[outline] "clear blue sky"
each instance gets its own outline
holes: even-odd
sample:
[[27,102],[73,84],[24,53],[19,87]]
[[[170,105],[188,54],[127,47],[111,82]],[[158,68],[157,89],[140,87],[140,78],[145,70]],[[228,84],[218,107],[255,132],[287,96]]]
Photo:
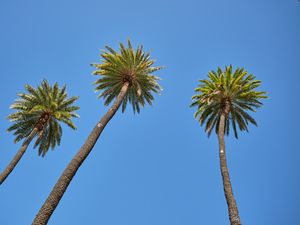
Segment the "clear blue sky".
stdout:
[[0,0],[0,60],[1,70],[0,139],[0,170],[4,169],[21,144],[13,145],[13,136],[5,131],[10,124],[5,117],[12,112],[9,107],[16,97],[16,93],[24,91],[24,84],[38,85],[45,77],[52,83],[67,84],[70,95],[79,95],[80,117],[75,121],[79,129],[75,132],[65,127],[61,146],[54,151],[50,151],[45,158],[38,157],[37,152],[30,146],[17,168],[0,188],[0,225],[29,225],[66,165],[81,146],[94,125],[107,110],[93,89],[92,82],[96,79],[91,73],[90,63],[98,62],[100,50],[106,45],[114,47],[130,38],[135,45],[142,44],[165,69],[156,74],[164,79],[160,82],[164,89],[162,96],[157,96],[153,107],[145,107],[140,115],[134,115],[130,109],[123,114],[119,112],[106,129],[89,157],[76,175],[50,221],[50,225],[196,225],[202,224],[223,225],[228,224],[227,208],[223,192],[219,168],[217,140],[215,134],[208,139],[204,131],[193,118],[194,109],[190,109],[191,97],[199,79],[205,78],[208,71],[230,64],[245,68],[263,82],[260,90],[266,90],[271,98],[264,101],[264,107],[255,114],[259,127],[250,127],[250,132],[241,136],[238,141],[231,136],[227,138],[228,160],[234,192],[239,208],[243,225],[300,225],[300,187],[299,108],[300,4],[297,0],[231,0],[139,1],[61,0],[41,1],[36,0],[18,1],[14,0],[8,1]]

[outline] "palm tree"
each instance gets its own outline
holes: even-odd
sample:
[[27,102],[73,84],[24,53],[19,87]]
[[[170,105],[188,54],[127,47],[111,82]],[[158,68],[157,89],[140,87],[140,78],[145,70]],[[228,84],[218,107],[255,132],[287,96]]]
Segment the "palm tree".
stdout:
[[34,148],[38,146],[38,154],[44,157],[50,147],[54,149],[56,145],[60,145],[62,133],[62,129],[59,122],[63,122],[74,130],[76,128],[71,119],[78,116],[74,111],[78,110],[79,106],[72,106],[78,97],[67,98],[66,87],[60,88],[56,82],[52,88],[45,79],[36,89],[29,85],[25,85],[25,89],[29,92],[18,94],[19,98],[12,104],[10,108],[17,110],[17,111],[9,115],[8,119],[15,124],[8,128],[8,132],[13,131],[16,136],[15,143],[19,142],[20,140],[24,140],[23,144],[8,166],[6,168],[0,175],[0,184],[2,184],[15,167],[25,152],[32,140],[36,138]]
[[248,124],[251,123],[257,126],[256,121],[245,111],[250,111],[255,112],[255,109],[261,107],[262,103],[258,100],[261,99],[266,98],[266,92],[261,92],[254,90],[262,84],[259,80],[255,80],[255,77],[242,68],[237,68],[233,73],[232,67],[230,64],[224,71],[220,68],[216,71],[212,71],[208,73],[209,80],[200,80],[200,85],[194,90],[197,94],[192,97],[193,102],[190,106],[196,106],[197,110],[194,117],[199,121],[201,126],[205,123],[205,130],[208,134],[209,137],[213,128],[218,136],[220,164],[222,178],[225,195],[228,207],[229,217],[231,225],[239,225],[241,224],[237,206],[232,190],[231,183],[227,166],[225,149],[224,134],[229,135],[230,127],[232,126],[236,139],[238,136],[237,127],[242,131],[248,131]]
[[101,76],[96,82],[96,90],[101,92],[99,96],[104,98],[104,104],[109,105],[114,99],[114,102],[107,112],[96,125],[88,137],[86,141],[68,165],[57,182],[50,194],[33,221],[32,225],[43,225],[47,223],[58,204],[71,181],[79,168],[91,151],[96,143],[100,135],[107,124],[117,111],[121,104],[123,113],[128,103],[132,105],[133,111],[139,113],[141,108],[147,103],[151,105],[154,99],[152,93],[159,93],[161,89],[158,83],[159,78],[151,74],[161,69],[161,67],[153,67],[154,61],[150,59],[150,54],[144,52],[142,46],[139,46],[136,51],[132,47],[129,39],[127,48],[120,44],[120,53],[107,46],[105,50],[101,53],[102,59],[102,63],[96,63],[91,65],[97,68],[93,74]]

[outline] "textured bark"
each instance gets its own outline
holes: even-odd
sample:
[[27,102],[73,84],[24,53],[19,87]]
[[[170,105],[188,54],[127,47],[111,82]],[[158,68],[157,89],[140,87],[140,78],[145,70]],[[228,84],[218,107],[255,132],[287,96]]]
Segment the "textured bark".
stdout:
[[240,219],[236,202],[235,198],[234,198],[228,170],[226,158],[224,135],[225,120],[227,113],[225,109],[225,112],[221,114],[219,125],[218,135],[219,145],[219,150],[220,164],[224,191],[228,207],[228,210],[230,222],[231,225],[241,225]]
[[23,155],[26,151],[30,143],[36,134],[37,134],[38,130],[37,128],[34,128],[32,131],[23,143],[21,147],[12,160],[2,173],[0,175],[0,185],[3,183],[13,170],[18,163],[22,157]]
[[129,82],[125,82],[117,98],[112,106],[107,113],[103,116],[99,122],[94,128],[84,144],[73,158],[64,171],[54,187],[33,221],[32,225],[43,225],[47,224],[52,214],[59,203],[63,195],[67,189],[71,181],[75,175],[77,171],[81,165],[87,157],[93,148],[103,130],[107,124],[117,111],[121,104],[124,98],[129,86]]

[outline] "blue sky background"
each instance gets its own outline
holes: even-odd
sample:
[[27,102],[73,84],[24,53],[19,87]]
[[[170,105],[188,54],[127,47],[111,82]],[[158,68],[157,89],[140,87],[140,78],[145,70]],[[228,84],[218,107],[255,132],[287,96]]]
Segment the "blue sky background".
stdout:
[[90,131],[107,109],[94,91],[92,84],[96,77],[91,75],[90,63],[98,62],[100,50],[106,45],[114,47],[130,38],[135,45],[142,44],[165,69],[156,74],[164,79],[160,82],[164,89],[162,96],[157,96],[153,107],[146,106],[140,115],[134,115],[130,107],[124,114],[119,112],[105,130],[93,151],[78,172],[48,224],[63,225],[101,224],[106,225],[195,225],[204,224],[221,225],[229,224],[226,204],[223,192],[219,167],[217,138],[213,134],[209,140],[204,131],[193,118],[194,109],[189,108],[191,97],[199,79],[206,78],[208,71],[231,64],[245,68],[263,82],[260,90],[266,90],[270,98],[264,101],[264,107],[255,114],[259,127],[250,127],[250,133],[241,135],[238,141],[231,136],[226,141],[228,152],[228,161],[234,191],[243,224],[262,225],[300,225],[300,182],[299,115],[300,3],[296,0],[261,0],[244,1],[238,0],[132,1],[61,0],[43,1],[34,0],[20,1],[0,1],[0,57],[1,73],[0,136],[0,170],[4,169],[21,145],[13,143],[13,136],[5,131],[10,124],[5,117],[12,112],[9,107],[16,97],[16,93],[24,91],[24,84],[28,83],[35,86],[45,77],[52,83],[67,84],[69,94],[81,96],[78,102],[80,119],[75,120],[79,130],[74,132],[65,127],[61,146],[47,154],[45,158],[38,157],[36,150],[30,147],[17,167],[0,189],[0,225],[21,225],[30,224],[65,167],[83,143]]

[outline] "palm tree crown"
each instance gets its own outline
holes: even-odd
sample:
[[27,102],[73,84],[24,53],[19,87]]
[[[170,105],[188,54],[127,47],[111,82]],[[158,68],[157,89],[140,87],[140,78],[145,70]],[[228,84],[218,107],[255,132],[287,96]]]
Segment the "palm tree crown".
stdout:
[[257,125],[256,121],[245,111],[249,110],[255,112],[255,109],[261,107],[262,103],[258,99],[267,98],[266,92],[255,91],[255,88],[260,87],[261,81],[255,79],[255,77],[242,68],[237,68],[233,73],[232,69],[232,65],[226,67],[224,71],[220,68],[216,71],[210,71],[208,74],[209,80],[200,80],[200,85],[194,90],[197,94],[192,97],[193,102],[190,106],[196,106],[197,110],[194,117],[203,125],[206,121],[205,131],[210,135],[212,130],[215,128],[216,133],[218,132],[220,117],[223,112],[226,117],[225,121],[224,132],[227,136],[229,133],[231,123],[232,125],[236,139],[238,138],[237,125],[241,131],[248,130],[247,125],[248,127],[249,122],[255,125]]
[[158,93],[162,90],[157,81],[160,79],[156,76],[152,75],[152,73],[161,69],[163,67],[154,67],[153,65],[155,61],[150,58],[150,54],[144,52],[142,46],[138,46],[136,52],[133,48],[129,40],[127,49],[121,42],[120,45],[120,52],[117,52],[107,45],[105,50],[102,51],[102,63],[96,64],[97,63],[91,65],[97,67],[93,74],[102,76],[95,82],[96,86],[96,90],[101,92],[99,96],[105,98],[105,105],[109,105],[118,95],[123,85],[127,82],[129,83],[129,87],[122,103],[122,112],[124,112],[128,101],[132,106],[134,112],[140,112],[140,108],[144,106],[146,102],[151,105],[154,98],[153,97],[151,92]]
[[60,144],[62,133],[62,129],[59,121],[64,123],[73,129],[77,129],[72,121],[72,117],[79,117],[74,111],[78,110],[79,106],[74,106],[73,104],[79,97],[75,97],[67,98],[66,85],[60,88],[56,82],[52,87],[45,79],[36,89],[29,85],[25,85],[25,89],[29,92],[18,94],[19,98],[12,104],[10,108],[18,110],[7,117],[14,124],[8,128],[8,131],[14,131],[14,135],[16,135],[15,142],[17,142],[28,137],[31,132],[35,129],[37,130],[37,137],[34,146],[35,147],[39,146],[38,154],[44,156],[51,146],[53,150],[55,146]]

